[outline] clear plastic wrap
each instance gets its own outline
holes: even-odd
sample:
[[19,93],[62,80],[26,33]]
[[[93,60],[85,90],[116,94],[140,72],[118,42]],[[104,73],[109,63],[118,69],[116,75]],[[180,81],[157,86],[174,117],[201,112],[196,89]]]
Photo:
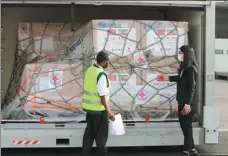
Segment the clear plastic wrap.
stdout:
[[176,84],[169,82],[157,82],[156,79],[158,73],[176,74],[179,66],[176,56],[180,46],[188,43],[188,22],[155,21],[115,20],[93,20],[84,25],[79,25],[75,31],[71,31],[70,23],[20,23],[18,31],[18,48],[15,66],[16,71],[21,72],[21,74],[13,73],[20,76],[12,76],[12,83],[7,90],[11,91],[11,95],[6,96],[5,106],[3,110],[3,118],[19,120],[26,119],[39,119],[40,115],[50,120],[72,120],[79,121],[83,119],[85,115],[81,108],[83,84],[83,78],[86,68],[94,63],[96,55],[99,51],[103,50],[111,54],[111,59],[109,67],[107,70],[111,83],[110,94],[110,105],[112,110],[117,113],[121,113],[124,120],[145,120],[147,115],[153,120],[175,120],[177,117],[175,111],[176,99],[175,101],[176,88]]

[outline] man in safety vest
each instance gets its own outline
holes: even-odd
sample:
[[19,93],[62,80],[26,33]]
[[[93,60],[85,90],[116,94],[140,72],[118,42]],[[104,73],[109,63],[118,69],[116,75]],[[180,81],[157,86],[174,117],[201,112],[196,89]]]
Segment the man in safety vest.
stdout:
[[109,98],[109,89],[110,83],[109,79],[107,75],[103,69],[107,68],[110,57],[108,53],[102,51],[97,54],[97,63],[87,69],[85,73],[84,82],[83,104],[82,105],[84,111],[87,112],[86,118],[87,126],[84,133],[83,140],[83,148],[80,156],[90,156],[92,146],[95,139],[98,150],[101,156],[106,156],[107,151],[106,144],[108,137],[108,118],[114,121],[115,117],[111,111],[108,104]]

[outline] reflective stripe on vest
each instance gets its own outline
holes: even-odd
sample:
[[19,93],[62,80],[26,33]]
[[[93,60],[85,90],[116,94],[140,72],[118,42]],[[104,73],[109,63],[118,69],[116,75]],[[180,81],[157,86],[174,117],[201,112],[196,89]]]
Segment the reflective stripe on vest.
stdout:
[[[105,110],[105,109],[101,102],[101,99],[97,91],[97,81],[98,75],[103,71],[102,69],[97,67],[92,66],[88,68],[85,74],[84,83],[83,101],[82,107],[84,108],[82,109],[93,111],[101,111]],[[109,78],[108,80],[108,84],[110,84]]]

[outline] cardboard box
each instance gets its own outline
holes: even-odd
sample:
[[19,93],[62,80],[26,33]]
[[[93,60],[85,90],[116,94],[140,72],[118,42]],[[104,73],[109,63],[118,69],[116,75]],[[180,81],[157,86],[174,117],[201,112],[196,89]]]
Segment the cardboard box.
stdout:
[[94,47],[95,53],[100,52],[98,51],[104,50],[109,52],[113,55],[111,56],[114,60],[114,58],[118,59],[121,57],[125,57],[134,53],[137,49],[137,44],[140,40],[140,24],[137,22],[133,20],[94,20],[93,22],[92,20],[94,33],[93,32],[94,43]]
[[179,51],[178,47],[179,48],[183,45],[188,43],[188,34],[187,36],[188,30],[188,23],[186,22],[165,21],[164,21],[142,21],[142,30],[141,34],[143,35],[142,40],[142,44],[144,49],[149,50],[151,51],[151,55],[160,57],[165,56],[175,56]]
[[83,84],[83,66],[79,63],[75,63],[69,64],[65,62],[56,62],[52,63],[39,64],[37,69],[38,70],[34,71],[36,65],[32,64],[28,64],[25,66],[21,84],[22,89],[20,90],[20,96],[24,96],[21,93],[28,94],[27,100],[26,104],[23,105],[25,109],[46,109],[59,111],[63,111],[68,107],[72,109],[81,107],[82,100]]
[[[78,43],[81,43],[82,39],[86,37],[89,29],[92,33],[92,26],[87,25],[86,27],[78,27],[78,30],[74,32],[72,31],[71,30],[71,23],[21,23],[20,22],[18,31],[19,37],[19,49],[22,50],[26,50],[26,52],[31,55],[29,55],[28,60],[30,60],[38,56],[51,56],[52,61],[53,60],[57,60],[64,57],[71,55],[72,53],[76,53],[75,48],[78,49],[82,50],[81,47],[78,47]],[[85,44],[87,45],[91,45],[93,44],[88,42],[92,40],[92,38],[90,38],[90,40],[86,38],[87,43]],[[84,53],[86,53],[84,48]]]

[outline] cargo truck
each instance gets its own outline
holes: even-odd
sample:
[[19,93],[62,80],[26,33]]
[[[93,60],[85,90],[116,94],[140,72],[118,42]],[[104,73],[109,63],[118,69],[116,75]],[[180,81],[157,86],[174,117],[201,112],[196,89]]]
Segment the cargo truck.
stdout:
[[[4,105],[4,96],[6,95],[8,86],[12,83],[11,78],[13,74],[13,67],[15,63],[15,53],[17,48],[18,30],[18,26],[19,22],[50,22],[54,23],[59,22],[72,22],[72,26],[76,23],[83,23],[95,19],[125,19],[148,20],[173,21],[181,21],[188,22],[189,32],[188,30],[189,42],[195,50],[198,63],[199,63],[199,78],[197,84],[196,97],[194,101],[198,118],[193,122],[195,145],[210,144],[218,144],[218,133],[219,121],[218,108],[215,102],[214,87],[215,83],[214,79],[215,37],[215,2],[211,1],[76,1],[64,1],[54,0],[50,1],[28,0],[21,1],[13,0],[2,0],[2,19],[1,23],[2,29],[1,36],[1,65],[2,69],[1,76],[2,105]],[[43,148],[50,147],[81,147],[82,139],[85,126],[84,122],[77,122],[58,120],[51,120],[41,117],[37,119],[24,119],[2,118],[1,123],[1,144],[2,148]],[[111,147],[128,146],[174,146],[183,144],[183,136],[179,124],[177,120],[169,120],[159,121],[153,120],[144,122],[130,119],[124,121],[126,134],[120,137],[110,136],[107,145]]]

